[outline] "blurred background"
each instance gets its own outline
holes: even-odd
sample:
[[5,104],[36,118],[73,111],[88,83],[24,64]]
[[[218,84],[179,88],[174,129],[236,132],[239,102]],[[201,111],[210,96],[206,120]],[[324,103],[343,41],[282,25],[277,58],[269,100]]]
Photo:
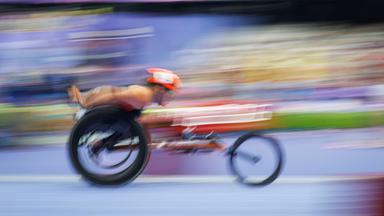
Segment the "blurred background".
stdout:
[[[358,1],[343,4],[335,2],[276,1],[231,3],[221,2],[215,4],[208,2],[140,3],[120,4],[111,2],[102,4],[88,3],[64,4],[71,1],[51,1],[63,4],[42,4],[46,1],[25,1],[19,4],[1,4],[0,45],[0,116],[1,146],[13,145],[44,144],[30,137],[47,132],[49,138],[51,133],[62,132],[66,135],[72,124],[73,109],[67,105],[66,86],[73,82],[84,91],[102,85],[115,85],[124,86],[143,83],[146,76],[144,69],[150,67],[164,67],[176,71],[183,79],[183,88],[175,101],[168,107],[191,106],[201,103],[213,103],[217,101],[232,101],[249,100],[273,104],[275,113],[274,122],[265,127],[272,129],[315,129],[380,127],[384,122],[383,114],[384,92],[384,50],[383,46],[384,26],[380,22],[380,12],[375,11],[375,3],[360,3],[367,8],[360,10]],[[51,141],[63,144],[56,137]]]
[[[146,67],[163,67],[175,71],[183,79],[183,87],[173,102],[163,110],[180,107],[192,107],[203,104],[250,102],[273,104],[273,119],[259,124],[246,124],[236,128],[222,128],[224,139],[230,143],[247,130],[262,129],[268,131],[282,143],[287,158],[282,177],[296,184],[288,184],[271,191],[262,191],[261,194],[278,199],[279,190],[290,194],[304,189],[304,197],[298,198],[307,207],[288,208],[279,212],[271,212],[273,201],[263,210],[243,211],[234,207],[233,211],[252,215],[256,212],[267,214],[289,214],[320,215],[383,215],[382,202],[382,181],[361,181],[366,178],[383,176],[384,170],[384,28],[383,2],[372,0],[270,0],[218,1],[110,0],[0,0],[0,174],[4,182],[13,182],[8,176],[74,175],[65,153],[65,146],[77,107],[68,104],[66,88],[69,83],[75,83],[83,91],[102,85],[117,85],[144,84]],[[183,156],[154,153],[144,174],[151,175],[226,175],[227,168],[222,155],[195,155]],[[348,176],[348,186],[337,183],[328,186],[304,187],[311,179],[340,182],[340,176]],[[159,108],[151,107],[143,115],[150,116]],[[18,212],[13,207],[7,207],[3,213]],[[338,197],[356,196],[360,198],[350,200]],[[14,193],[3,185],[1,191]],[[245,192],[232,192],[242,196]],[[332,205],[341,200],[340,206]],[[319,200],[327,199],[325,204]]]

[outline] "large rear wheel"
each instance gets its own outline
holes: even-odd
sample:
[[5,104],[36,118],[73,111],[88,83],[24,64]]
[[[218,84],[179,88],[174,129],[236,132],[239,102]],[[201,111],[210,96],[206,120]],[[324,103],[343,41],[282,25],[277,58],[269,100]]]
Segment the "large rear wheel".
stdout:
[[109,108],[105,108],[91,112],[80,119],[73,129],[70,137],[68,147],[71,161],[75,169],[87,180],[93,183],[105,185],[116,185],[131,182],[141,173],[145,166],[149,156],[149,148],[146,141],[142,127],[130,116],[118,109]]

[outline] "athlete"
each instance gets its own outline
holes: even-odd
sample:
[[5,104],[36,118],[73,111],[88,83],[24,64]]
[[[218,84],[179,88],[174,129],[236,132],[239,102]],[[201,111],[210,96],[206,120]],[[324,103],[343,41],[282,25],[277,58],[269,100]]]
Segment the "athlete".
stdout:
[[119,105],[130,108],[133,110],[141,110],[152,103],[156,103],[162,106],[171,100],[174,94],[180,86],[181,82],[179,77],[174,73],[172,71],[160,68],[150,68],[146,70],[150,73],[150,77],[147,78],[147,85],[132,85],[127,87],[107,86],[101,86],[86,92],[82,93],[80,91],[75,85],[71,85],[68,89],[69,96],[72,102],[79,103],[84,108],[89,109],[97,106],[106,105]]

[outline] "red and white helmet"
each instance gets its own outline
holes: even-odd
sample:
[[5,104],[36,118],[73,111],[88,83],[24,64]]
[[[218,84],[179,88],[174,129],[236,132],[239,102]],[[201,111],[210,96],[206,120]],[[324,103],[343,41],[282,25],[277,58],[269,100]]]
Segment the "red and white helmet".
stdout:
[[174,73],[172,71],[160,68],[148,68],[147,70],[151,75],[148,79],[147,77],[147,82],[150,83],[159,84],[170,90],[174,91],[178,89],[180,87],[181,83],[181,81],[179,77]]

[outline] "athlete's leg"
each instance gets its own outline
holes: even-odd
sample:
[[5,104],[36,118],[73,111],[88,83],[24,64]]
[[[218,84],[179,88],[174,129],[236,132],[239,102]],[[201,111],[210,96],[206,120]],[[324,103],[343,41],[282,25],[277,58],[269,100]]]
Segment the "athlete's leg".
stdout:
[[116,88],[109,86],[101,86],[83,94],[82,95],[82,106],[89,108],[100,105],[114,104],[118,102],[117,101],[114,95],[114,91],[119,91],[117,90],[113,90]]

